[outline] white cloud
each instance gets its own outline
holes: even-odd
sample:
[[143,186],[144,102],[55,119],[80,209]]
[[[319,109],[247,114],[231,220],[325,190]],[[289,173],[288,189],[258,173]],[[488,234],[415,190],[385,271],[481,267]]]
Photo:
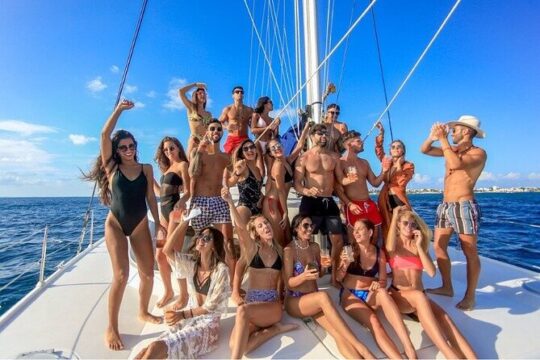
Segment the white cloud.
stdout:
[[497,180],[497,176],[491,172],[483,171],[480,176],[479,179],[479,181],[495,181]]
[[146,105],[143,103],[139,101],[138,101],[134,103],[136,109],[137,108],[144,108]]
[[441,177],[437,179],[437,182],[441,184],[444,183],[444,178]]
[[169,87],[167,93],[167,102],[163,103],[163,107],[169,110],[181,110],[185,108],[185,107],[178,95],[178,89],[186,85],[186,79],[173,78],[169,83]]
[[414,175],[413,180],[415,183],[422,184],[428,183],[431,181],[431,177],[427,175],[424,175],[417,173],[415,174]]
[[53,157],[50,153],[40,148],[35,144],[27,140],[0,139],[0,172],[7,171],[12,171],[15,167],[16,169],[25,168],[39,169],[50,168],[46,164],[50,163]]
[[540,178],[540,173],[538,173],[532,172],[527,175],[527,178],[533,180],[539,180]]
[[68,136],[71,142],[75,145],[84,145],[90,142],[98,140],[96,138],[92,137],[88,137],[84,135],[75,134],[71,134]]
[[512,172],[510,172],[506,174],[501,176],[503,179],[514,180],[520,179],[521,177],[520,173]]
[[107,88],[107,85],[106,84],[102,82],[102,80],[101,76],[99,76],[94,79],[88,82],[86,88],[93,93],[97,93],[100,92],[106,88]]
[[115,74],[119,72],[119,67],[115,65],[113,65],[110,67],[110,71]]
[[137,86],[126,84],[124,87],[124,93],[127,94],[135,93],[138,89]]
[[146,94],[147,97],[151,98],[155,98],[157,94],[154,90],[152,90],[147,93]]
[[24,121],[16,120],[0,120],[0,131],[4,131],[17,133],[24,136],[27,136],[38,133],[54,133],[58,131],[51,127],[43,125],[29,123]]

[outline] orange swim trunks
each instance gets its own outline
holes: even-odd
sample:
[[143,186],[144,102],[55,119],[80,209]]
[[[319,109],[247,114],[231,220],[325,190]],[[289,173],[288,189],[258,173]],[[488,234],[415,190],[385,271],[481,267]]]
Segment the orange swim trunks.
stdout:
[[226,141],[224,145],[224,149],[227,154],[232,154],[235,149],[245,140],[249,138],[246,136],[242,136],[228,135]]

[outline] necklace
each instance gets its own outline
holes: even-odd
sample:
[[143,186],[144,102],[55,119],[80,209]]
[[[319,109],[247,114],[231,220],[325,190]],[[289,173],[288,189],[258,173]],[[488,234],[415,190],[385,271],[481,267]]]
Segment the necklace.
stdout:
[[309,243],[308,241],[305,247],[300,246],[300,245],[297,239],[295,239],[295,247],[302,250],[305,250],[309,248]]

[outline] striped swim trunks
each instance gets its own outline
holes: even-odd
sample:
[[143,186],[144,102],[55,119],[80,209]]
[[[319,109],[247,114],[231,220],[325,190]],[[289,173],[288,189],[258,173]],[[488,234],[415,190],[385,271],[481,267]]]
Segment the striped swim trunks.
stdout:
[[481,217],[481,212],[478,203],[474,200],[466,200],[468,201],[456,202],[444,202],[439,205],[437,209],[437,216],[435,226],[435,228],[452,228],[457,234],[474,235],[478,234],[479,224]]

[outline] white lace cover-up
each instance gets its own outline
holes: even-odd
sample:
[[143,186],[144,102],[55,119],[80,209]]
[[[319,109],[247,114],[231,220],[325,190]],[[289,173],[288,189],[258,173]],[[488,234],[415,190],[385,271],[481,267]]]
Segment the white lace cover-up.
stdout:
[[175,261],[176,273],[181,274],[187,281],[189,298],[188,302],[187,309],[194,308],[201,306],[209,312],[206,314],[186,319],[171,327],[156,340],[166,342],[168,349],[168,359],[192,359],[208,353],[214,350],[217,346],[219,336],[220,322],[221,314],[227,310],[227,303],[230,296],[230,282],[229,271],[226,265],[220,262],[212,273],[210,280],[210,287],[204,303],[200,306],[198,303],[193,279],[195,270],[195,263],[188,254],[181,253],[177,253]]

